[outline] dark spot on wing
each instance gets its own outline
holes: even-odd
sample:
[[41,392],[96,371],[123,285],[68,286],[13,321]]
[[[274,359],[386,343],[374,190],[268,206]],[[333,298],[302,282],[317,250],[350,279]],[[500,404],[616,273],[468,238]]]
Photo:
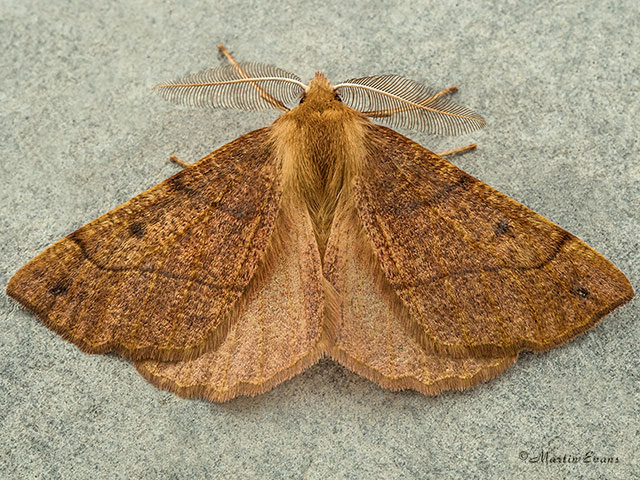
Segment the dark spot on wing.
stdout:
[[82,239],[80,237],[80,229],[79,229],[67,235],[67,237],[68,239],[77,243],[81,243]]
[[60,296],[65,295],[68,291],[71,283],[65,280],[61,280],[56,282],[49,288],[49,293],[52,295],[56,296]]
[[582,298],[588,298],[590,294],[589,290],[585,287],[579,284],[574,284],[571,289],[571,293],[576,296]]
[[184,176],[181,172],[166,180],[167,181],[171,189],[177,192],[180,192],[188,195],[192,195],[196,193],[196,189],[190,186],[185,180]]
[[130,232],[132,236],[134,236],[138,238],[142,238],[145,234],[146,228],[145,224],[142,222],[135,222],[129,225],[129,232]]
[[496,235],[499,236],[505,234],[511,230],[511,227],[508,221],[500,220],[494,225],[493,229]]
[[464,174],[458,179],[457,183],[460,188],[465,189],[472,184],[475,183],[475,179],[469,175],[465,174]]

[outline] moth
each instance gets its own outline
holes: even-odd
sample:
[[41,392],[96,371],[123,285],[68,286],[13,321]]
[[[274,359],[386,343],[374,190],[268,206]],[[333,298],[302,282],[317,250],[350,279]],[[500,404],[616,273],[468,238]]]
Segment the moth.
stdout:
[[462,134],[484,126],[483,117],[447,98],[454,87],[440,92],[394,74],[353,79],[334,85],[320,72],[306,85],[297,76],[266,64],[236,62],[221,46],[231,63],[155,87],[162,96],[177,103],[199,107],[282,110],[282,115],[270,126],[243,135],[124,204],[64,237],[21,268],[10,280],[6,292],[64,338],[88,353],[114,352],[131,359],[141,374],[153,384],[181,395],[218,401],[264,392],[327,356],[383,387],[394,390],[412,389],[428,394],[468,387],[497,375],[514,363],[520,350],[543,351],[563,343],[593,326],[607,313],[633,298],[631,283],[610,261],[568,232],[459,169],[441,156],[375,121],[436,134]]

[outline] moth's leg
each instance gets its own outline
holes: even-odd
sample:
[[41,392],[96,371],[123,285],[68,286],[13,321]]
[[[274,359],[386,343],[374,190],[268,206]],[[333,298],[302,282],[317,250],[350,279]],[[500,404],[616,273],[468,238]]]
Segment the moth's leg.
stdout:
[[477,144],[474,143],[466,146],[451,150],[446,151],[444,152],[438,153],[436,154],[442,157],[448,156],[452,156],[465,153],[474,149],[477,148]]
[[420,102],[423,103],[427,103],[432,101],[444,95],[451,93],[457,92],[458,88],[458,87],[454,85],[443,90],[442,90],[431,97],[424,102]]
[[174,155],[170,155],[170,160],[175,163],[184,167],[188,167],[192,165],[192,164],[185,162],[180,159]]
[[246,78],[246,74],[243,69],[239,66],[237,62],[230,53],[223,45],[224,44],[219,44],[218,47],[220,51],[236,69],[242,75]]
[[[270,103],[275,107],[284,111],[288,111],[291,110],[281,102],[272,96],[256,83],[252,82],[250,83],[260,92],[260,96],[265,100]],[[231,55],[221,43],[218,46],[219,49],[236,69],[240,74],[244,78],[250,78],[246,73],[239,65]]]

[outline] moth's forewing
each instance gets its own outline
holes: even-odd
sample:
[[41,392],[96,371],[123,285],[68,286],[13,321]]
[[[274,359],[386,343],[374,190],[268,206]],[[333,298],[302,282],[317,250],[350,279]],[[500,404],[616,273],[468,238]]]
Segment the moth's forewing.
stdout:
[[425,349],[460,357],[479,356],[509,356],[523,349],[544,350],[560,344],[591,327],[610,311],[630,300],[634,294],[629,281],[613,264],[579,239],[522,205],[455,167],[447,161],[394,131],[384,127],[372,126],[370,132],[373,148],[354,184],[354,199],[358,213],[386,280],[409,313],[412,333]]
[[233,309],[252,279],[273,232],[281,200],[280,165],[275,158],[268,127],[245,135],[215,151],[198,162],[65,237],[22,267],[9,282],[7,293],[34,313],[49,327],[84,350],[93,353],[113,351],[135,358],[174,360],[194,357],[223,340],[232,317],[238,313]]

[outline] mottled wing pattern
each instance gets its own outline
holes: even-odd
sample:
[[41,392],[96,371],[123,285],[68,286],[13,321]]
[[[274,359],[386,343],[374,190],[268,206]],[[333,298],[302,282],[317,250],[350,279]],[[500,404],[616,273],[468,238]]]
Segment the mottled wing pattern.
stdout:
[[457,388],[461,389],[498,375],[516,361],[516,356],[501,358],[453,358],[444,353],[426,352],[409,332],[404,318],[406,314],[399,300],[385,282],[370,245],[362,230],[353,207],[344,209],[336,215],[325,258],[325,275],[336,290],[342,301],[336,322],[336,335],[329,352],[331,357],[357,373],[377,383],[383,387],[395,390],[410,388],[428,394],[436,394],[446,389]]
[[245,300],[245,305],[238,319],[230,328],[228,335],[219,348],[210,350],[195,359],[175,362],[161,362],[150,360],[136,362],[138,371],[154,385],[188,397],[201,397],[216,401],[224,401],[241,394],[250,395],[264,392],[316,362],[323,352],[323,322],[325,306],[321,263],[309,216],[302,204],[283,207],[284,214],[288,217],[285,223],[279,223],[274,238],[276,244],[269,247],[269,261],[260,267]]
[[579,239],[520,204],[455,167],[447,161],[394,131],[380,126],[372,126],[369,133],[372,147],[360,174],[354,181],[354,196],[359,215],[385,277],[408,311],[411,319],[411,332],[424,348],[463,357],[470,355],[508,356],[522,349],[543,350],[562,343],[592,326],[604,315],[632,298],[633,291],[626,277],[610,262]]
[[245,135],[213,152],[196,163],[62,239],[22,267],[9,282],[7,293],[37,315],[48,326],[84,350],[93,353],[112,351],[135,358],[180,359],[193,357],[212,344],[222,340],[234,311],[234,304],[241,298],[256,270],[274,227],[281,199],[280,166],[274,154],[269,129],[265,128]]

